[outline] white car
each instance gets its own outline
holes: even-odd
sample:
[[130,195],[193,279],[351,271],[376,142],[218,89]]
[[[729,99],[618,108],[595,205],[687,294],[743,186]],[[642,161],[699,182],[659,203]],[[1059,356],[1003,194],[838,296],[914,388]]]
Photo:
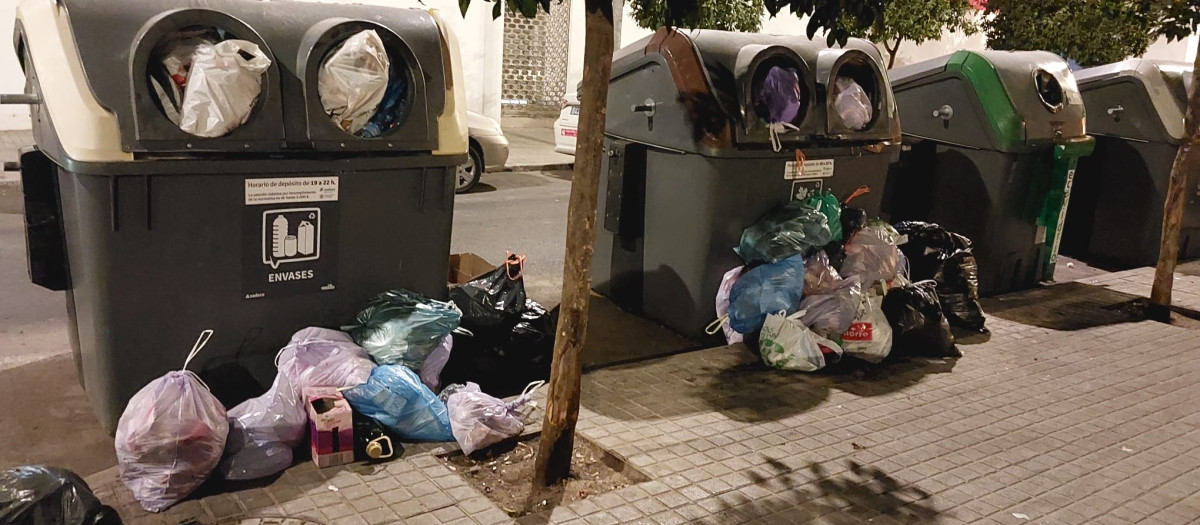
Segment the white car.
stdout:
[[504,168],[509,155],[509,143],[499,123],[484,115],[468,111],[469,157],[467,162],[457,168],[455,182],[455,193],[466,193],[476,186],[485,171],[496,171]]
[[555,151],[563,154],[574,155],[576,150],[580,105],[577,95],[569,92],[565,97],[560,115],[554,124],[555,144]]

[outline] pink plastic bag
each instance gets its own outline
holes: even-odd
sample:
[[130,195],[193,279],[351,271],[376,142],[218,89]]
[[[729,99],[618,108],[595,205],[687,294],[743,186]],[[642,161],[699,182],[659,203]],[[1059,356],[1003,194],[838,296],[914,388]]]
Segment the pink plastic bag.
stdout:
[[448,334],[440,341],[438,345],[426,358],[423,362],[419,374],[419,376],[422,382],[433,391],[437,392],[440,385],[440,374],[449,360],[453,344],[453,340],[452,335]]
[[375,365],[364,350],[353,342],[349,335],[339,331],[315,327],[309,327],[296,332],[277,357],[278,374],[270,390],[258,398],[247,400],[229,411],[230,426],[229,445],[219,470],[226,479],[245,480],[268,476],[284,470],[293,463],[293,449],[303,443],[308,431],[308,420],[302,390],[311,387],[348,387],[365,383]]
[[447,404],[452,432],[464,454],[469,454],[507,439],[520,435],[524,428],[521,410],[532,401],[532,394],[545,382],[540,381],[529,384],[519,397],[510,403],[478,391],[478,386],[472,383],[448,397]]
[[195,373],[187,370],[187,366],[208,341],[214,331],[205,329],[188,355],[181,370],[170,372],[148,384],[133,396],[119,420],[115,441],[115,446],[121,478],[146,511],[160,512],[181,500],[203,483],[221,459],[229,429],[225,409]]
[[[745,271],[745,266],[739,266],[730,270],[724,274],[716,295],[715,306],[719,324],[725,336],[727,343],[731,345],[744,341],[744,336],[733,329],[725,319],[728,313],[730,302],[730,293],[734,284],[741,276]],[[715,329],[709,333],[715,334]]]

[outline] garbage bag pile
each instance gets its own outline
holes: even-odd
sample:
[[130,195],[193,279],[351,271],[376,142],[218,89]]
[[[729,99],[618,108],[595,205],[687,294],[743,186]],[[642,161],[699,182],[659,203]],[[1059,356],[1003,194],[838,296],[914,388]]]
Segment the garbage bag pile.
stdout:
[[[343,331],[313,326],[297,331],[275,356],[276,376],[267,392],[227,410],[188,366],[214,335],[207,329],[184,359],[183,367],[149,383],[132,398],[117,424],[116,449],[121,477],[145,510],[158,513],[181,501],[216,472],[226,480],[250,480],[278,474],[295,463],[295,449],[308,444],[318,468],[358,461],[382,461],[402,455],[402,441],[456,442],[467,455],[520,434],[532,406],[533,393],[549,376],[556,316],[525,296],[523,278],[524,256],[510,254],[504,264],[451,290],[451,302],[438,301],[407,290],[390,290],[373,297]],[[93,513],[93,502],[68,479],[38,498],[61,498],[61,512]],[[0,472],[0,494],[12,484]],[[501,398],[520,393],[512,402]]]
[[713,335],[722,330],[728,343],[757,340],[758,352],[766,365],[783,370],[816,371],[848,358],[879,364],[889,357],[960,357],[951,326],[976,333],[986,333],[984,314],[978,300],[978,274],[969,239],[933,224],[913,222],[890,223],[869,217],[849,202],[870,190],[863,186],[841,200],[827,190],[771,211],[745,230],[735,251],[746,263],[724,273],[716,297],[717,321],[708,329]]
[[203,29],[192,31],[180,32],[160,47],[149,69],[148,76],[164,115],[186,132],[197,136],[211,138],[225,135],[244,123],[249,117],[261,93],[262,78],[272,62],[263,50],[253,43],[245,40],[229,39],[223,31],[215,29]]
[[94,495],[87,483],[76,474],[65,469],[42,466],[21,466],[0,470],[0,523],[11,525],[118,525],[122,523],[115,510],[102,504]]

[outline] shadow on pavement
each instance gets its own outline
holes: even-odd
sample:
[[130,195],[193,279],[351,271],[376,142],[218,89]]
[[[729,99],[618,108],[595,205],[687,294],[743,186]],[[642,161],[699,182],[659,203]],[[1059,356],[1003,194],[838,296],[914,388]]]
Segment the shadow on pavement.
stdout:
[[463,194],[488,193],[497,191],[497,188],[494,186],[484,182],[480,182],[476,184],[476,186]]
[[986,298],[981,301],[985,312],[989,315],[1023,324],[1063,331],[1073,331],[1109,325],[1143,321],[1146,317],[1134,309],[1122,307],[1137,300],[1138,296],[1115,291],[1104,287],[1075,282],[1067,282],[999,296]]
[[735,493],[735,497],[722,502],[723,508],[701,522],[715,524],[753,520],[768,516],[776,517],[778,522],[802,523],[823,516],[835,514],[844,518],[846,522],[865,523],[881,515],[902,523],[936,524],[946,521],[939,510],[928,504],[931,494],[915,486],[906,486],[878,468],[861,465],[853,461],[846,461],[844,472],[830,473],[822,463],[810,462],[806,469],[793,469],[775,459],[769,459],[767,466],[772,471],[768,476],[752,470],[751,475],[755,486],[765,489],[775,495],[752,499],[741,493]]

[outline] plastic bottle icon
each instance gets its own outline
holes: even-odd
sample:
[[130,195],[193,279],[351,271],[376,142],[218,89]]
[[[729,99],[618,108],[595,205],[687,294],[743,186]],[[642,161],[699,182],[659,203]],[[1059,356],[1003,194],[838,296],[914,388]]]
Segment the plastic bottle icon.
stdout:
[[284,241],[284,245],[285,255],[288,257],[292,257],[296,255],[297,251],[297,240],[296,236],[292,235],[287,235]]
[[309,221],[301,221],[297,229],[298,251],[301,255],[310,256],[315,252],[316,236],[316,229]]
[[288,220],[282,215],[278,215],[272,224],[272,255],[277,258],[285,256],[286,249],[285,246],[285,239],[288,234]]

